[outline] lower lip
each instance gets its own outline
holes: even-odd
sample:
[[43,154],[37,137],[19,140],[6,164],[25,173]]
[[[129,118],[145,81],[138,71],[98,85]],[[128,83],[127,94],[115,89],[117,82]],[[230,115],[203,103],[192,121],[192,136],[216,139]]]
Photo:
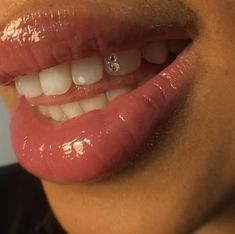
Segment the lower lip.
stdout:
[[128,165],[129,162],[134,160],[138,151],[151,135],[157,127],[162,119],[166,117],[172,108],[184,94],[192,79],[195,68],[193,46],[189,46],[175,61],[159,74],[142,86],[129,93],[118,98],[103,110],[89,112],[78,118],[62,123],[57,123],[47,119],[41,115],[22,97],[20,103],[13,117],[11,125],[12,139],[13,145],[20,164],[27,170],[36,176],[46,180],[58,183],[73,183],[95,181],[110,175]]

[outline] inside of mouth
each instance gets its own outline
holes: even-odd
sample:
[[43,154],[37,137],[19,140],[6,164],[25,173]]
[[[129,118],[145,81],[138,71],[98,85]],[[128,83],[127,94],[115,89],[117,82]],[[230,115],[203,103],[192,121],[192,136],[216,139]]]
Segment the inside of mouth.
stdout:
[[37,74],[32,74],[16,77],[15,82],[15,86],[19,95],[23,96],[44,116],[55,121],[62,122],[70,119],[77,118],[87,112],[104,109],[108,104],[120,96],[124,95],[132,91],[154,77],[172,62],[190,42],[189,38],[182,40],[161,40],[149,43],[140,48],[133,48],[104,56],[99,56],[84,58],[64,64],[59,65],[42,71]]

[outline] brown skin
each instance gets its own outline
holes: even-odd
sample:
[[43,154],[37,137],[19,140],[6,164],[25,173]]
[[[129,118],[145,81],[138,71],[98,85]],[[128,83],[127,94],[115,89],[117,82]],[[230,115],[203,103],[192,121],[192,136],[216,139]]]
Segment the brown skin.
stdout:
[[[233,202],[229,200],[234,196],[235,180],[235,89],[235,46],[234,42],[235,34],[235,0],[215,0],[211,1],[197,0],[184,0],[183,2],[197,14],[199,34],[196,38],[196,50],[199,60],[198,68],[195,75],[194,82],[187,101],[184,107],[172,120],[167,132],[155,146],[153,150],[134,166],[107,180],[87,185],[59,185],[43,181],[44,188],[53,209],[59,220],[68,233],[75,234],[79,233],[84,234],[154,234],[158,233],[173,234],[189,233],[198,229],[195,233],[200,234],[222,233],[226,234],[235,233],[235,226],[232,221],[235,217]],[[9,16],[25,5],[41,1],[25,0],[0,0],[0,23],[4,22]],[[124,2],[101,0],[97,2],[104,8],[110,7],[110,1],[123,6]],[[9,92],[3,87],[5,99],[11,102],[15,95],[14,90]],[[138,3],[146,4],[147,1],[135,0],[128,4],[133,6],[138,12]],[[161,0],[152,0],[148,2],[157,8]],[[57,1],[43,0],[45,4],[66,1]],[[82,5],[82,1],[74,0],[72,1]],[[225,205],[227,210],[220,213]]]

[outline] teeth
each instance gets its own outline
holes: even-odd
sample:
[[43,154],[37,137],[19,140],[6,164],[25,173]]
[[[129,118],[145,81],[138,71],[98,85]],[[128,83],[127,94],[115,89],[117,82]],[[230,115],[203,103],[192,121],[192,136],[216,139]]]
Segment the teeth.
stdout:
[[66,119],[70,119],[78,117],[89,111],[96,110],[104,109],[107,105],[110,102],[117,98],[117,97],[125,94],[132,91],[135,88],[133,84],[132,86],[122,88],[113,90],[106,92],[106,96],[105,94],[101,94],[93,98],[86,99],[82,100],[79,102],[70,103],[61,105],[62,106],[38,106],[38,109],[41,114],[52,119],[56,121],[65,121]]
[[122,76],[130,74],[138,70],[141,64],[142,57],[152,63],[162,64],[165,63],[168,56],[168,47],[170,47],[171,51],[178,51],[182,50],[187,42],[185,41],[178,40],[174,41],[158,41],[148,45],[143,48],[142,52],[138,49],[133,49],[112,54],[110,55],[118,61],[112,61],[109,56],[104,58],[96,56],[75,61],[73,61],[71,65],[67,64],[59,65],[52,68],[46,69],[39,73],[39,75],[27,75],[16,78],[15,86],[19,94],[28,98],[38,97],[43,94],[46,95],[61,95],[66,93],[71,87],[73,82],[77,85],[90,85],[99,82],[103,77],[104,69],[110,76]]
[[120,70],[118,71],[114,71],[110,70],[110,68],[107,62],[108,60],[109,62],[109,57],[105,57],[105,71],[110,75],[114,76],[118,76],[127,75],[136,71],[137,71],[141,64],[141,54],[140,50],[136,49],[134,49],[130,50],[121,52],[115,53],[116,58],[117,56],[117,61],[120,66]]
[[166,42],[164,41],[159,41],[150,44],[144,47],[142,52],[143,54],[143,58],[147,60],[148,62],[156,64],[162,64],[166,63],[168,56],[168,47]]
[[[69,91],[73,82],[77,85],[90,85],[98,82],[103,78],[104,68],[106,73],[112,76],[124,76],[132,73],[138,70],[141,64],[142,57],[150,63],[159,64],[165,64],[167,60],[169,52],[174,53],[178,53],[184,49],[187,44],[187,41],[178,40],[170,41],[158,41],[145,46],[141,51],[138,49],[134,49],[111,54],[113,60],[109,57],[102,58],[97,56],[83,59],[71,62],[73,65],[65,64],[44,70],[37,75],[30,75],[20,76],[16,78],[15,85],[16,89],[20,95],[30,98],[38,97],[43,94],[48,95],[62,95]],[[121,88],[107,91],[105,94],[100,94],[94,97],[81,100],[80,101],[61,105],[49,106],[38,106],[38,111],[43,115],[57,121],[63,121],[84,115],[84,113],[105,108],[109,102],[111,102],[120,96],[130,92],[137,87],[142,85],[155,76],[154,74],[151,74],[142,79],[138,85]]]
[[81,100],[79,103],[82,108],[85,111],[83,112],[88,112],[94,110],[99,110],[104,108],[107,104],[107,100],[105,95],[103,94],[101,94],[97,96],[92,98]]
[[71,119],[79,116],[83,114],[84,113],[80,106],[78,102],[73,102],[75,103],[70,103],[62,105],[61,107],[63,111],[69,120],[70,119]]
[[56,121],[63,121],[67,118],[66,117],[60,106],[48,106],[48,112],[51,118],[55,120]]
[[90,58],[87,58],[72,62],[72,72],[73,82],[77,85],[87,85],[95,83],[101,80],[103,76],[103,62],[101,57],[94,57]]
[[40,80],[42,88],[43,91],[45,95],[61,95],[67,92],[70,88],[72,84],[71,74],[70,67],[68,64],[63,64],[65,65],[61,65],[51,68],[47,69],[41,72],[39,76],[40,76]]
[[113,90],[111,90],[107,92],[106,93],[107,98],[109,102],[113,101],[114,100],[118,97],[127,93],[131,92],[134,88],[134,87],[129,86],[127,87],[121,88]]
[[39,79],[37,75],[28,75],[24,76],[15,78],[18,79],[15,81],[16,87],[17,90],[19,94],[28,98],[31,98],[40,96],[42,94],[42,90]]
[[20,78],[18,78],[15,82],[15,86],[17,91],[19,95],[24,96],[23,91],[22,91],[20,86],[19,83],[20,79],[19,81]]
[[47,117],[50,117],[49,110],[48,112],[48,107],[46,106],[38,106],[38,109],[41,114]]

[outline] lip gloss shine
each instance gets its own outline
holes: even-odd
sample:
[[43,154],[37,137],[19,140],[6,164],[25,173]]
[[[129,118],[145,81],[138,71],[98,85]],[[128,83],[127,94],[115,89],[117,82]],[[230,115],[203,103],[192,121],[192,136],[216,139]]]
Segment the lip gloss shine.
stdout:
[[43,179],[60,183],[73,183],[94,181],[110,175],[128,165],[128,163],[136,158],[136,154],[140,148],[147,140],[159,124],[159,122],[167,116],[172,108],[187,89],[193,77],[195,67],[195,58],[192,44],[178,56],[175,61],[152,79],[142,86],[125,95],[121,96],[107,106],[104,110],[88,112],[76,119],[77,118],[61,123],[57,123],[47,119],[41,115],[22,97],[18,107],[13,117],[11,126],[12,140],[16,154],[22,166],[35,175]]

